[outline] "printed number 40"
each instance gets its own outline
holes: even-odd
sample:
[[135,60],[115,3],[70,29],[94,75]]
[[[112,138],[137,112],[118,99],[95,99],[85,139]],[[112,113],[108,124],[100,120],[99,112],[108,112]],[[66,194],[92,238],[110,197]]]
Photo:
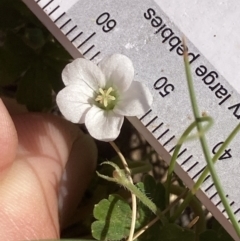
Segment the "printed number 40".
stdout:
[[[223,153],[219,158],[219,160],[221,160],[228,159],[232,157],[231,153],[231,149],[226,149]],[[220,146],[224,143],[222,142],[217,143],[213,148],[212,151],[213,154],[216,154],[218,148],[219,150]]]

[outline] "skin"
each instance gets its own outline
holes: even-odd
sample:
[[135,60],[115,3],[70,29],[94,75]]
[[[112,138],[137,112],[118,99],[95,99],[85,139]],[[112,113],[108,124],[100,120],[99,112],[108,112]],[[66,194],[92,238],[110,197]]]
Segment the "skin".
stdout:
[[[50,239],[59,238],[59,222],[62,226],[66,226],[68,221],[71,217],[89,182],[95,168],[97,152],[94,142],[89,136],[84,134],[74,125],[62,119],[49,114],[34,114],[28,113],[20,114],[17,108],[7,104],[9,111],[0,99],[0,197],[0,234],[1,240],[9,241],[45,239]],[[58,202],[61,203],[60,216],[62,220],[59,221],[59,217]],[[62,179],[63,171],[65,178]]]

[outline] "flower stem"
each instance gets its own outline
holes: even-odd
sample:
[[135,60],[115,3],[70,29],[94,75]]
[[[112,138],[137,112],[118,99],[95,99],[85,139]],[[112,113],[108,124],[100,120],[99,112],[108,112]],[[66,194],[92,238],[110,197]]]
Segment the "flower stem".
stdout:
[[186,49],[185,40],[183,40],[185,52],[184,50],[184,60],[185,68],[187,79],[188,87],[191,101],[194,117],[197,122],[197,130],[201,133],[203,133],[200,137],[199,137],[203,152],[206,161],[213,180],[216,188],[224,206],[229,217],[235,229],[235,230],[239,237],[240,237],[240,229],[238,223],[225,195],[218,176],[213,163],[207,143],[206,138],[204,134],[202,125],[199,121],[200,116],[198,108],[195,94],[193,84],[190,68],[188,58],[188,54]]
[[[189,202],[198,190],[205,179],[209,172],[209,168],[207,166],[200,176],[197,181],[194,185],[192,189],[188,193],[185,199],[171,218],[171,221],[174,221],[180,216],[183,211],[188,206]],[[233,139],[240,130],[240,124],[238,124],[234,129],[223,143],[214,156],[213,155],[212,162],[215,163],[217,161],[224,151]]]
[[[166,189],[166,205],[170,204],[169,203],[169,200],[170,188],[172,176],[174,170],[178,155],[183,143],[188,140],[195,138],[201,135],[202,134],[200,134],[196,136],[190,136],[189,138],[189,135],[194,128],[195,128],[197,124],[195,120],[194,122],[189,125],[189,126],[184,132],[180,138],[178,142],[171,158],[170,164],[168,170],[167,179],[166,184],[167,182]],[[208,125],[205,126],[204,131],[205,132],[209,129],[213,122],[211,117],[203,117],[198,121],[204,122],[208,122]]]
[[118,184],[123,186],[131,192],[135,194],[138,199],[146,206],[156,215],[157,215],[163,224],[169,223],[168,222],[168,221],[161,211],[146,195],[133,184],[130,182],[126,176],[126,173],[122,170],[115,164],[111,162],[104,162],[101,164],[107,164],[112,166],[116,169],[115,170],[113,173],[113,178],[103,175],[97,172],[98,176],[106,180],[118,183]]
[[[136,220],[137,210],[137,203],[135,194],[132,192],[131,191],[132,205],[132,213],[131,226],[129,234],[128,241],[132,241],[135,229]],[[117,146],[114,142],[110,142],[111,145],[117,153],[122,162],[123,165],[125,170],[126,170],[129,182],[133,185],[133,181],[131,176],[131,172],[125,159],[121,152]]]

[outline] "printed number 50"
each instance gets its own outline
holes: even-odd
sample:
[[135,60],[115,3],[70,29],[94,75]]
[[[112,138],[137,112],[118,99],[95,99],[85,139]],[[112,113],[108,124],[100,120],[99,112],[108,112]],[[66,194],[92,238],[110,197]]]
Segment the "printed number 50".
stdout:
[[154,84],[154,88],[157,90],[162,90],[158,92],[160,93],[159,94],[163,97],[165,97],[173,91],[174,91],[174,85],[170,83],[168,83],[168,79],[166,77],[162,77],[158,79]]

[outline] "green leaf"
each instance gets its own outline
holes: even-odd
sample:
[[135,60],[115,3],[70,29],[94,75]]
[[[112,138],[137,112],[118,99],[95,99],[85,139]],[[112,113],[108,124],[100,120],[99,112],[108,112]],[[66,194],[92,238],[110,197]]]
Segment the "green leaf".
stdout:
[[64,60],[70,62],[68,61],[72,58],[71,57],[67,51],[55,40],[51,41],[48,41],[43,48],[42,51],[43,56],[53,58],[57,60]]
[[145,192],[158,207],[162,210],[166,209],[165,208],[165,188],[162,183],[156,183],[155,179],[151,176],[150,175],[146,175],[144,178],[144,190]]
[[[63,71],[58,71],[55,69],[48,66],[44,66],[46,67],[47,77],[46,77],[48,82],[51,86],[51,88],[56,92],[54,93],[58,93],[63,87],[64,89],[64,85],[61,77],[61,72]],[[58,64],[56,63],[55,63],[56,65]]]
[[46,42],[45,37],[42,30],[39,28],[33,27],[35,28],[29,28],[25,29],[24,37],[24,41],[28,44],[27,45],[34,49],[37,49],[43,47]]
[[110,195],[108,199],[104,199],[100,201],[96,206],[95,204],[94,213],[94,217],[98,220],[92,223],[92,236],[98,240],[120,240],[129,234],[129,229],[131,222],[131,209],[128,203],[121,198],[120,196],[116,195]]
[[48,69],[43,66],[41,62],[28,69],[27,71],[21,80],[17,91],[17,101],[22,104],[25,104],[30,111],[40,111],[47,108],[50,108],[52,103],[52,98],[51,87],[49,81],[50,75],[48,75]]
[[23,41],[21,37],[20,37],[16,34],[9,32],[7,35],[4,46],[0,47],[0,85],[2,86],[13,83],[14,82],[26,71],[29,66],[33,61],[36,55],[35,54]]
[[89,239],[53,239],[55,240],[51,239],[43,239],[45,240],[42,239],[40,240],[31,240],[34,241],[95,241],[97,240]]
[[232,237],[227,233],[223,233],[221,234],[219,233],[214,230],[206,230],[206,231],[200,234],[200,241],[214,241],[212,240],[217,241],[234,241]]
[[[156,183],[156,182],[152,176],[148,175],[147,174],[144,178],[143,182],[141,182],[136,185],[141,191],[145,193],[147,197],[151,199],[161,210],[165,210],[165,190],[164,186],[160,183]],[[156,217],[143,203],[139,202],[138,207],[138,218],[136,223],[136,227],[138,230],[140,229],[151,221]],[[160,228],[160,221],[158,221],[151,227],[142,234],[137,240],[138,241],[155,240],[161,240],[161,236],[159,232]]]
[[175,224],[168,224],[164,226],[159,230],[159,239],[155,239],[155,240],[168,241],[193,241],[195,236],[194,232],[191,230],[182,228]]
[[0,29],[2,30],[15,29],[20,26],[24,24],[24,20],[21,18],[21,14],[14,8],[14,6],[8,3],[4,3],[6,4],[0,4]]
[[[135,185],[150,199],[155,203],[160,210],[164,210],[165,208],[165,190],[164,186],[160,183],[156,183],[156,182],[152,176],[148,175],[147,174],[144,178],[143,182],[140,182]],[[149,209],[145,205],[140,202],[138,206],[139,208],[140,215],[138,220],[139,224],[144,225],[148,222],[154,217],[155,217]]]
[[223,227],[214,219],[213,222],[212,229],[206,231],[200,234],[200,241],[208,241],[212,240],[217,241],[233,241],[233,239]]
[[51,239],[46,239],[48,240],[44,239],[45,240],[42,239],[40,240],[31,240],[34,241],[95,241],[97,240],[89,239],[53,239],[55,240]]

